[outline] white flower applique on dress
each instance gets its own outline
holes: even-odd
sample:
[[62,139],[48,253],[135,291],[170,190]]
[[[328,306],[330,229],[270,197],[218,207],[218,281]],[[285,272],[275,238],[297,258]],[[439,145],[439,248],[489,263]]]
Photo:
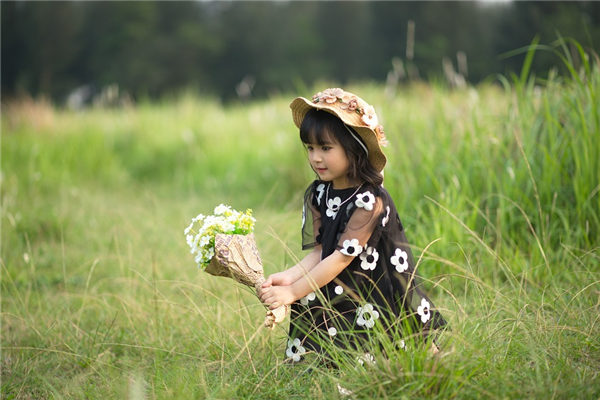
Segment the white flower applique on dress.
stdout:
[[327,216],[333,218],[331,219],[335,219],[336,216],[341,204],[341,198],[339,197],[335,197],[335,198],[327,200],[327,207],[326,214]]
[[386,211],[387,211],[386,215],[382,220],[382,227],[385,227],[389,220],[390,212],[391,211],[389,206],[386,206]]
[[420,307],[418,305],[417,312],[418,314],[421,318],[422,323],[424,324],[429,320],[431,316],[430,309],[430,303],[424,298],[422,298]]
[[317,199],[317,203],[320,207],[321,202],[325,189],[325,184],[322,184],[322,183],[317,186],[316,190],[318,193]]
[[306,306],[311,301],[315,300],[316,296],[317,295],[313,292],[310,293],[301,299],[300,298],[300,302],[301,304]]
[[401,249],[397,248],[394,255],[390,257],[390,261],[395,267],[396,271],[400,273],[405,272],[408,268],[408,261],[407,257],[408,257],[407,253]]
[[355,203],[357,207],[363,208],[368,211],[374,210],[373,209],[373,207],[375,203],[375,197],[370,191],[366,191],[366,192],[358,194]]
[[296,362],[300,361],[302,354],[303,356],[306,352],[305,348],[302,346],[299,338],[296,338],[292,340],[290,338],[288,341],[288,347],[286,351],[286,356],[290,358],[295,362]]
[[358,239],[354,239],[350,240],[345,240],[343,243],[343,248],[339,251],[343,254],[354,257],[358,255],[362,252],[362,247],[359,243]]
[[363,270],[375,270],[377,262],[379,258],[379,254],[375,248],[368,246],[365,251],[360,254],[361,263],[360,265]]
[[379,312],[375,310],[372,304],[366,303],[363,307],[358,307],[357,312],[357,316],[358,316],[356,321],[357,325],[361,326],[365,326],[366,328],[371,329],[375,325],[375,321],[379,318]]

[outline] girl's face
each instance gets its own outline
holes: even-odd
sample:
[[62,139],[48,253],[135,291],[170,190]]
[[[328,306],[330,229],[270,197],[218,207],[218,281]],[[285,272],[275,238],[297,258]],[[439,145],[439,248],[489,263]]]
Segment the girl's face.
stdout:
[[348,179],[348,171],[350,167],[350,162],[343,147],[336,141],[329,139],[321,144],[306,143],[309,161],[312,168],[318,175],[321,180],[326,181],[331,181],[334,189],[341,189],[353,186],[353,182]]

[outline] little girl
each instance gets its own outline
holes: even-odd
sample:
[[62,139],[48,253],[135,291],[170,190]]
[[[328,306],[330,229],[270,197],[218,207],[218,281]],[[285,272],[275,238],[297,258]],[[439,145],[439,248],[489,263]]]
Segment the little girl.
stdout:
[[[381,148],[386,142],[383,130],[373,108],[354,94],[335,88],[319,92],[310,100],[299,96],[290,105],[294,122],[300,130],[300,137],[307,150],[309,163],[319,177],[305,191],[302,221],[302,248],[313,250],[297,264],[288,270],[270,275],[259,290],[260,299],[272,309],[282,305],[292,304],[287,357],[297,362],[308,350],[324,353],[324,341],[332,342],[338,346],[360,346],[378,326],[399,339],[409,326],[412,331],[425,333],[445,325],[445,321],[418,287],[412,255],[393,201],[382,185],[383,179],[382,173],[386,160]],[[403,347],[405,342],[401,340],[398,346]]]

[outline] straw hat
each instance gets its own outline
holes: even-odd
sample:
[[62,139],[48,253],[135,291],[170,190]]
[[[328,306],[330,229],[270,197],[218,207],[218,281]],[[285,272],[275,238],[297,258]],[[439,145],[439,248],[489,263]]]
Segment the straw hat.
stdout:
[[312,101],[302,97],[295,98],[290,105],[295,125],[299,128],[307,112],[312,108],[326,111],[338,117],[348,126],[353,128],[360,136],[364,142],[368,150],[368,158],[371,163],[378,171],[382,171],[386,163],[386,158],[382,151],[381,147],[387,145],[384,133],[383,126],[379,125],[378,118],[373,107],[354,94],[343,90],[339,88],[330,88],[318,93],[313,96]]

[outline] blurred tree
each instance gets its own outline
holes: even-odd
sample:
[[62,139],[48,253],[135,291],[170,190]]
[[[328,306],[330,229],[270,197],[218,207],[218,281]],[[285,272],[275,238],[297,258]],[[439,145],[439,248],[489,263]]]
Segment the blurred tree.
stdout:
[[20,13],[17,8],[18,4],[14,2],[1,4],[1,24],[2,30],[1,35],[2,63],[1,67],[2,87],[2,93],[15,93],[19,87],[28,87],[29,85],[21,72],[28,60],[28,54],[20,39],[23,35],[23,27],[25,26],[20,20]]
[[[598,50],[597,46],[600,39],[600,2],[547,2],[515,2],[509,4],[499,12],[493,33],[494,54],[501,55],[531,43],[536,34],[540,36],[540,43],[547,44],[551,43],[558,39],[558,35],[574,38],[586,47]],[[550,52],[536,52],[534,70],[538,72],[546,72],[554,66],[562,67]],[[525,54],[504,59],[502,72],[513,71],[519,71],[522,65]]]
[[[53,93],[64,94],[65,90],[75,83],[67,72],[75,59],[80,43],[77,39],[82,22],[82,12],[74,3],[65,3],[57,7],[50,3],[38,3],[33,7],[29,5],[20,3],[6,3],[2,2],[2,83],[4,92],[5,79],[4,75],[6,63],[8,76],[12,80],[6,82],[7,86],[13,90],[22,85],[31,92],[49,94]],[[10,53],[4,52],[10,49]]]
[[[0,6],[2,17],[2,95],[13,96],[20,92],[49,96],[61,102],[69,91],[80,85],[93,85],[98,89],[114,83],[135,97],[155,98],[188,89],[225,98],[235,98],[237,86],[244,80],[251,95],[258,96],[305,87],[317,80],[332,80],[342,83],[357,80],[385,81],[393,58],[406,61],[407,21],[414,23],[414,63],[421,78],[432,79],[442,75],[442,59],[446,57],[456,70],[459,57],[468,70],[468,81],[475,83],[497,73],[520,70],[524,56],[500,57],[504,53],[528,45],[535,35],[540,35],[541,43],[548,44],[556,40],[558,34],[574,37],[584,45],[593,48],[600,40],[600,2],[522,2],[494,3],[472,2],[279,2],[184,1],[110,2],[37,2],[1,1]],[[532,69],[540,76],[558,61],[549,52],[538,52]]]

